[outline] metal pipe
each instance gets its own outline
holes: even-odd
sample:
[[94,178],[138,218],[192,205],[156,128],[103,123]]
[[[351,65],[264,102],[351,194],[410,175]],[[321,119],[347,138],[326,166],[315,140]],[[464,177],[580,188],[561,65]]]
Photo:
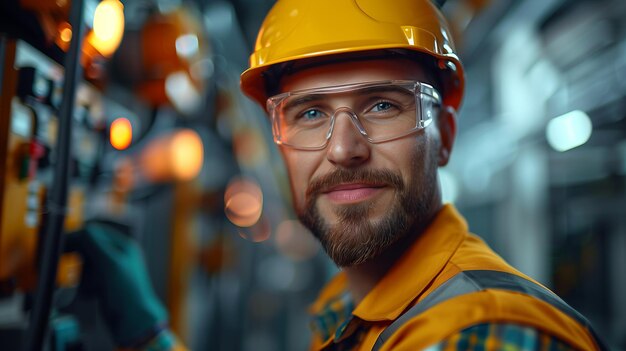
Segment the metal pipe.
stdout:
[[44,231],[45,235],[41,240],[41,258],[38,273],[38,278],[33,309],[31,311],[29,327],[25,342],[25,351],[40,351],[44,349],[43,344],[48,325],[52,299],[55,287],[59,258],[62,250],[63,228],[67,203],[69,178],[69,169],[71,157],[71,132],[75,100],[76,87],[82,72],[80,64],[80,58],[84,27],[83,22],[83,0],[72,0],[70,16],[69,20],[72,27],[72,37],[69,49],[64,59],[65,75],[63,85],[63,96],[59,116],[59,125],[57,137],[57,160],[54,171],[54,176],[47,207],[49,211],[47,226]]

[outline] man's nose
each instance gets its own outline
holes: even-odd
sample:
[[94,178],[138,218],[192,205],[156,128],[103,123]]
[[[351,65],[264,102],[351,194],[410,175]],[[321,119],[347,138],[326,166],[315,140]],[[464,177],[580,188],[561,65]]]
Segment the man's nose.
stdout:
[[371,145],[364,136],[360,133],[358,127],[353,123],[352,116],[347,112],[338,112],[335,117],[335,121],[332,133],[327,148],[327,157],[328,161],[337,166],[348,167],[353,167],[358,166],[365,162],[369,159],[371,150]]

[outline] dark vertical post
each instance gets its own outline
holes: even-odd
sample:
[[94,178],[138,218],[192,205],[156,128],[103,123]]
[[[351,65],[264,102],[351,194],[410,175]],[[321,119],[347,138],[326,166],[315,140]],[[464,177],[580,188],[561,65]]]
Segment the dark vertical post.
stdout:
[[30,316],[29,328],[25,342],[25,351],[43,351],[43,343],[49,319],[52,299],[55,287],[58,264],[62,249],[63,231],[68,193],[69,176],[71,134],[76,89],[82,70],[80,65],[81,49],[83,37],[83,0],[72,0],[69,20],[72,27],[72,37],[69,48],[64,60],[65,75],[63,85],[63,96],[59,116],[59,125],[57,139],[57,156],[52,187],[50,188],[47,206],[49,212],[47,226],[44,231],[45,235],[42,239],[40,251],[42,255],[38,271],[38,278],[33,309]]

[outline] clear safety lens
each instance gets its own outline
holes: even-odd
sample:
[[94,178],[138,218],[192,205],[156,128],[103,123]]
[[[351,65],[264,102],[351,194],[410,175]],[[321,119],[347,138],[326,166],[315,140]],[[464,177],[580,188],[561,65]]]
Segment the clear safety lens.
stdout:
[[360,133],[371,143],[378,143],[399,138],[426,127],[438,112],[441,101],[438,92],[430,85],[415,81],[386,81],[336,86],[289,92],[270,97],[266,103],[272,119],[275,143],[301,149],[320,149],[325,147],[332,134],[336,118],[343,114],[350,118]]

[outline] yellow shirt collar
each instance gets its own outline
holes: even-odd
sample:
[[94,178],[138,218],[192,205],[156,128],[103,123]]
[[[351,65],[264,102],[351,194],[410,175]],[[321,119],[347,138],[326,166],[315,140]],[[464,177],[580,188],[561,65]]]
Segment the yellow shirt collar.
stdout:
[[[466,222],[453,205],[446,204],[441,209],[432,222],[421,235],[394,265],[381,280],[366,296],[353,311],[353,315],[363,320],[370,321],[395,320],[406,308],[413,301],[423,292],[441,271],[458,247],[469,229]],[[322,291],[316,302],[311,307],[311,314],[321,313],[331,300],[340,294],[344,294],[347,288],[347,283],[344,272],[340,272],[326,286]]]

